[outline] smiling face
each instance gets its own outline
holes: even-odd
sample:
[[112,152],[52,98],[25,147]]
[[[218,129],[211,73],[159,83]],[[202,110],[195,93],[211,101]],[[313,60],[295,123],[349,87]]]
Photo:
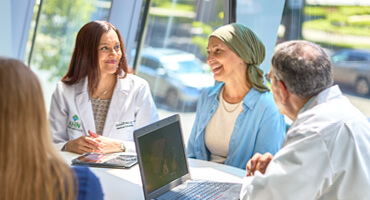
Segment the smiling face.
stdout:
[[98,46],[99,62],[99,66],[101,74],[102,75],[113,74],[117,71],[119,62],[122,56],[122,51],[120,47],[120,44],[119,39],[115,31],[111,29],[107,32],[103,34],[100,40],[99,47]]
[[207,63],[211,68],[213,72],[215,80],[223,82],[226,82],[231,79],[236,75],[246,74],[246,66],[242,59],[235,54],[226,44],[216,37],[210,37],[207,48],[208,57],[207,58]]

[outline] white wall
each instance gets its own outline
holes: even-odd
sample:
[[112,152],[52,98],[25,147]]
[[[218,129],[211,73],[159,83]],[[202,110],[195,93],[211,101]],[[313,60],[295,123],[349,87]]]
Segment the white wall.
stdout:
[[33,12],[33,8],[36,0],[2,0],[0,3],[0,17],[2,29],[0,33],[0,55],[17,58],[24,61],[24,56],[26,48],[26,44],[28,39],[30,24],[32,20]]
[[260,38],[264,44],[266,48],[266,56],[265,60],[260,67],[266,74],[269,69],[272,56],[277,40],[277,35],[282,16],[285,0],[252,0],[248,1],[237,1],[236,21],[245,25],[255,32]]
[[4,0],[0,1],[0,20],[2,28],[2,31],[0,31],[0,55],[3,56],[12,57],[12,30],[11,23],[12,25],[11,16],[11,0]]
[[137,45],[135,39],[136,34],[139,27],[138,27],[141,8],[144,0],[120,0],[118,1],[112,1],[112,5],[111,12],[109,18],[109,22],[113,24],[121,33],[124,40],[127,56],[128,59],[132,59],[130,53],[132,49],[136,49]]

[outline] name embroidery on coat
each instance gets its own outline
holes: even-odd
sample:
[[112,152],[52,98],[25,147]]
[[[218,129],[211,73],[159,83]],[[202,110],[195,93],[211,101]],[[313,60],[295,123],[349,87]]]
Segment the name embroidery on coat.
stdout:
[[134,127],[135,119],[134,121],[122,122],[118,122],[115,124],[116,126],[117,131],[119,129],[121,129],[130,127]]

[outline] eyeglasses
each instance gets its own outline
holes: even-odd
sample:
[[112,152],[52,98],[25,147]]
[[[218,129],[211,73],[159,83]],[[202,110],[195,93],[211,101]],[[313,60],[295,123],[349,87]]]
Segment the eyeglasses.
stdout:
[[271,84],[271,78],[269,74],[270,73],[266,73],[264,76],[267,81],[267,82]]

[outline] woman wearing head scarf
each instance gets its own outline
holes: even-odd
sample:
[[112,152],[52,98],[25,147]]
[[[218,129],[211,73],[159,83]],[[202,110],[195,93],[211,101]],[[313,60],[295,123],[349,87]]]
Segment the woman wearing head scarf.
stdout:
[[275,154],[280,148],[285,136],[285,122],[283,117],[279,112],[274,102],[272,95],[264,84],[263,77],[263,72],[259,67],[265,58],[265,47],[256,34],[248,28],[241,24],[233,23],[219,28],[210,35],[207,50],[208,53],[207,62],[213,71],[214,77],[219,83],[214,86],[207,89],[203,92],[198,102],[195,122],[187,146],[187,154],[189,158],[208,160],[233,166],[240,168],[245,169],[247,161],[256,153],[268,153]]

